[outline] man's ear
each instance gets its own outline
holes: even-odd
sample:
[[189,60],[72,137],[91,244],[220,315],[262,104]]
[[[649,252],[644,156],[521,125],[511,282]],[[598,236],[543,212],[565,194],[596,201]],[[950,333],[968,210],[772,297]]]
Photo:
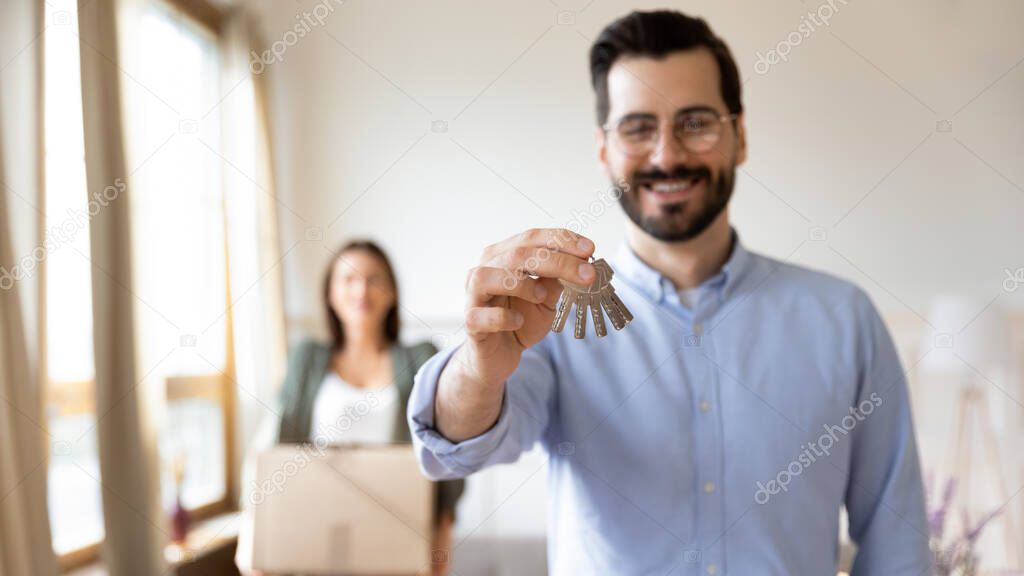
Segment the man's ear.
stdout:
[[736,149],[736,160],[735,164],[738,166],[743,164],[747,157],[747,144],[745,124],[745,119],[743,113],[740,113],[735,121],[735,129],[737,142]]
[[605,176],[610,178],[610,172],[607,161],[607,134],[600,126],[595,129],[595,142],[598,158],[598,162],[600,170]]

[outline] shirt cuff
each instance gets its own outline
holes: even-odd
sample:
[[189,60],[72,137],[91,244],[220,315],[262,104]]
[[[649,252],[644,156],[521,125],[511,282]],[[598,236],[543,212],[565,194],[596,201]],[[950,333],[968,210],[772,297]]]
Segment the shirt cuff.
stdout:
[[417,374],[409,404],[409,420],[414,442],[420,445],[419,454],[427,472],[432,468],[426,460],[431,457],[444,468],[460,477],[469,475],[481,469],[506,438],[510,428],[509,404],[507,382],[503,391],[502,406],[497,420],[491,428],[477,436],[458,442],[452,442],[436,430],[434,420],[434,406],[440,374],[461,344],[446,349],[426,362]]

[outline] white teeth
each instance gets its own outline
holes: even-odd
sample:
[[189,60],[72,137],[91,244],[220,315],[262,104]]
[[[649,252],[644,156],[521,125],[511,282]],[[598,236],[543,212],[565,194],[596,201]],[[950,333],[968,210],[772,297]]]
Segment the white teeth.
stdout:
[[653,191],[659,193],[669,193],[685,191],[691,187],[695,181],[686,181],[682,182],[676,181],[674,182],[659,182],[652,185]]

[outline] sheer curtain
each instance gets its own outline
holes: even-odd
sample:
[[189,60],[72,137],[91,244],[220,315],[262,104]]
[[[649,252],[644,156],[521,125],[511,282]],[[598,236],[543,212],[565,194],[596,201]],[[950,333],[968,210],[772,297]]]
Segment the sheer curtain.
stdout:
[[251,474],[244,460],[252,447],[251,442],[269,412],[277,411],[276,392],[283,377],[286,351],[281,254],[278,233],[277,199],[274,184],[263,77],[250,69],[251,47],[262,44],[256,36],[257,27],[243,10],[237,10],[227,18],[224,37],[223,67],[225,88],[229,93],[224,110],[225,155],[234,167],[226,179],[226,193],[231,292],[233,297],[237,404],[240,408],[239,440],[236,446],[235,472],[240,480],[238,495],[242,511],[236,560],[240,567],[249,569],[251,558],[251,526],[245,499]]
[[87,189],[92,192],[109,189],[122,190],[91,218],[91,240],[95,373],[105,532],[103,558],[111,576],[159,574],[164,570],[163,550],[167,529],[160,502],[158,458],[153,417],[153,387],[147,384],[138,349],[136,279],[133,273],[132,182],[126,162],[124,129],[122,123],[122,76],[118,21],[122,4],[117,0],[94,0],[80,5],[79,24]]
[[36,250],[40,245],[41,183],[39,101],[41,4],[28,0],[6,0],[0,4],[0,188],[0,576],[55,574],[56,570],[46,509],[46,464],[45,435],[42,418],[42,392],[39,378],[38,331],[40,282],[39,269],[42,253]]
[[284,375],[286,344],[283,296],[282,257],[278,232],[278,206],[271,160],[270,140],[263,77],[252,73],[250,66],[251,46],[258,46],[257,28],[248,13],[238,8],[225,21],[222,61],[222,92],[228,94],[221,105],[223,125],[223,152],[229,167],[225,174],[225,196],[230,273],[229,279],[232,302],[237,404],[240,408],[239,432],[234,465],[237,473],[241,467],[246,449],[246,439],[251,438],[267,411],[275,407],[277,390]]

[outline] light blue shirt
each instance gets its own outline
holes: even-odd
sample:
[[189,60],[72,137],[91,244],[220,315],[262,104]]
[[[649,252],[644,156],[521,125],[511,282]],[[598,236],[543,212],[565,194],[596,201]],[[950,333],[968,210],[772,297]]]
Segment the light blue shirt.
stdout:
[[624,330],[597,339],[591,324],[584,340],[574,340],[571,324],[524,352],[520,365],[506,384],[502,409],[494,427],[479,436],[454,444],[435,431],[433,406],[438,377],[457,346],[442,351],[420,368],[407,414],[423,472],[435,480],[464,477],[490,465],[512,462],[539,441],[549,455],[548,562],[552,575],[758,575],[828,576],[836,575],[840,508],[847,507],[851,537],[859,547],[852,572],[856,576],[926,576],[930,563],[924,497],[905,377],[889,334],[868,295],[848,281],[746,251],[733,230],[733,250],[720,272],[701,284],[693,311],[681,305],[673,283],[640,260],[625,242],[612,262],[615,289],[635,318]]

